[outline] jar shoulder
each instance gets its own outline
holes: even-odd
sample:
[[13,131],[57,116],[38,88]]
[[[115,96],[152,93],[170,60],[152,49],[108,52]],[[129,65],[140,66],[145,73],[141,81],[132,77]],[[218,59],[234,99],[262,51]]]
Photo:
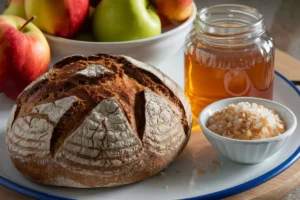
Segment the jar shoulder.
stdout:
[[186,36],[185,47],[185,51],[187,52],[191,49],[198,49],[202,51],[207,51],[211,52],[215,51],[217,53],[225,52],[230,54],[239,53],[256,52],[254,51],[261,52],[261,54],[268,54],[273,55],[274,53],[275,48],[273,39],[267,31],[263,33],[263,34],[256,38],[252,41],[244,44],[242,43],[237,45],[228,43],[227,45],[216,45],[216,43],[212,43],[206,42],[194,29],[190,31],[190,33]]

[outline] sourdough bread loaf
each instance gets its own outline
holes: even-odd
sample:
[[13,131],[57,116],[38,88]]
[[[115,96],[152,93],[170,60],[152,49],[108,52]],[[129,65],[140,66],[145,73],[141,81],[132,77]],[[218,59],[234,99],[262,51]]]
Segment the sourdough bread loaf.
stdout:
[[87,57],[81,56],[74,56],[66,58],[54,65],[53,69],[39,78],[25,89],[19,96],[16,104],[13,108],[7,126],[6,142],[9,154],[16,168],[27,177],[37,182],[52,185],[74,187],[106,187],[131,183],[145,179],[159,172],[172,162],[186,145],[190,136],[192,118],[189,105],[180,88],[170,79],[157,69],[128,57],[100,54]]

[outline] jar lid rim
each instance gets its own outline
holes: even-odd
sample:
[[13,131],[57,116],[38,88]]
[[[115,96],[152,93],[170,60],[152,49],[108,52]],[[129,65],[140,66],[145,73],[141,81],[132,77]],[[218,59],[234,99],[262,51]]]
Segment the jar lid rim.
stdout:
[[249,6],[237,4],[221,4],[203,8],[198,12],[194,23],[195,27],[198,27],[204,30],[204,32],[211,33],[216,34],[214,33],[225,34],[236,34],[245,32],[249,32],[255,29],[260,28],[264,29],[263,15],[256,9]]

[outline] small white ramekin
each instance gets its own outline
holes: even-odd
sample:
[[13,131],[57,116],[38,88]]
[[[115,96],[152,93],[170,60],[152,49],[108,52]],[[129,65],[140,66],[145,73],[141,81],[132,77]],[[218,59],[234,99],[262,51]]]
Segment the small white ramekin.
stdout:
[[[254,164],[259,163],[270,157],[279,150],[295,131],[297,124],[297,120],[295,115],[290,109],[283,105],[273,101],[258,98],[248,97],[238,97],[234,98],[231,98],[218,101],[207,106],[200,114],[198,120],[201,128],[204,134],[212,145],[217,148],[220,153],[224,155],[227,159],[236,163],[245,164]],[[215,112],[223,109],[227,106],[231,104],[236,104],[240,102],[256,103],[270,109],[274,110],[278,113],[280,117],[286,124],[287,129],[284,133],[280,135],[275,137],[258,140],[241,140],[233,139],[221,136],[209,130],[206,126],[207,121],[210,116]]]

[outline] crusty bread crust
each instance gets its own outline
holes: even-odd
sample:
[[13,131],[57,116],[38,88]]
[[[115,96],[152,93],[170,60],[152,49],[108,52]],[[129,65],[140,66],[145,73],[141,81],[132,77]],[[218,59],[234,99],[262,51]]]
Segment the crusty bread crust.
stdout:
[[53,69],[28,87],[20,94],[8,124],[6,139],[9,154],[16,168],[27,177],[37,182],[52,185],[84,188],[95,187],[106,187],[133,183],[147,178],[157,173],[169,165],[184,148],[189,140],[191,130],[192,118],[189,104],[180,88],[169,78],[157,69],[126,56],[115,56],[104,54],[99,54],[86,57],[78,55],[66,58],[54,65]]

